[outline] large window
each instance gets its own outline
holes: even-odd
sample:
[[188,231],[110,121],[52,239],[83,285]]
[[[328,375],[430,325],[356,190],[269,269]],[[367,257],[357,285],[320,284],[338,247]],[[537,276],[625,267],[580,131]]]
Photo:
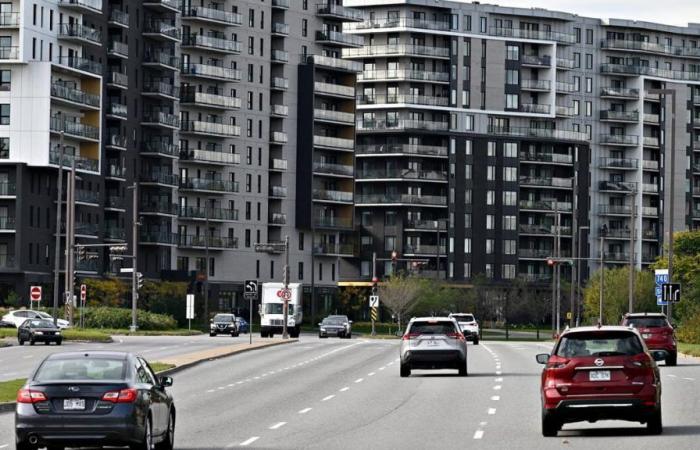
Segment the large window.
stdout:
[[9,125],[10,123],[10,104],[4,104],[0,105],[0,125]]
[[513,45],[508,45],[506,48],[506,59],[509,60],[518,61],[519,59],[519,46]]
[[519,83],[519,71],[517,70],[506,70],[506,84],[511,85],[518,85]]
[[11,70],[0,70],[0,91],[5,91],[10,89],[11,83]]
[[518,109],[519,107],[519,95],[515,94],[507,94],[506,97],[506,109]]
[[10,155],[10,151],[9,146],[10,138],[6,137],[2,137],[4,138],[0,138],[0,159],[9,159]]

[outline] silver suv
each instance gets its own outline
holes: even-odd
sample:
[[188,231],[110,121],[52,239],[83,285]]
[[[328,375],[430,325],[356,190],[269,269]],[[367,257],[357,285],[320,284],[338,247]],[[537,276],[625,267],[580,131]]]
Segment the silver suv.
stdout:
[[455,319],[447,317],[423,317],[411,319],[402,338],[400,350],[400,377],[406,377],[410,375],[412,369],[457,369],[460,376],[467,376],[467,346],[465,338],[461,331],[458,323]]

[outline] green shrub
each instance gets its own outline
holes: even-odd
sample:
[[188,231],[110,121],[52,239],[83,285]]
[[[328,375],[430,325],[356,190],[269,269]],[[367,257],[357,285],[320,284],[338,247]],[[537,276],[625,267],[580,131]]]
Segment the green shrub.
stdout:
[[[131,309],[99,307],[101,308],[90,308],[85,311],[84,325],[88,328],[127,329],[131,326]],[[152,313],[142,310],[137,310],[137,321],[140,330],[169,330],[177,328],[177,323],[172,316]]]
[[700,344],[700,313],[696,313],[688,319],[683,321],[681,325],[677,330],[676,334],[679,341],[690,344]]

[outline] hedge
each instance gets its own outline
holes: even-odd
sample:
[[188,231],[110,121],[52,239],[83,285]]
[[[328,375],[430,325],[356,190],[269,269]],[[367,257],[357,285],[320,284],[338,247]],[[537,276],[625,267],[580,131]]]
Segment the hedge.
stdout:
[[[86,328],[105,329],[127,329],[132,325],[131,309],[100,307],[98,308],[88,308],[85,312],[84,325]],[[140,330],[171,330],[177,328],[177,323],[171,315],[156,314],[141,310],[137,310],[137,316],[138,326]]]

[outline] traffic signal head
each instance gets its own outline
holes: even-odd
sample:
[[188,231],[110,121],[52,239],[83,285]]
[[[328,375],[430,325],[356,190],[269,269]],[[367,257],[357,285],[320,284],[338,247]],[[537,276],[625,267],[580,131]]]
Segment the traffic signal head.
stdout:
[[76,246],[76,250],[78,257],[79,260],[83,260],[85,259],[87,254],[87,250],[86,247],[80,246]]
[[143,275],[141,272],[137,272],[136,274],[137,282],[137,289],[140,289],[143,285]]
[[556,263],[554,259],[550,258],[547,261],[548,266],[553,267]]
[[398,257],[398,255],[397,251],[392,251],[391,258],[393,262],[397,262],[396,261]]

